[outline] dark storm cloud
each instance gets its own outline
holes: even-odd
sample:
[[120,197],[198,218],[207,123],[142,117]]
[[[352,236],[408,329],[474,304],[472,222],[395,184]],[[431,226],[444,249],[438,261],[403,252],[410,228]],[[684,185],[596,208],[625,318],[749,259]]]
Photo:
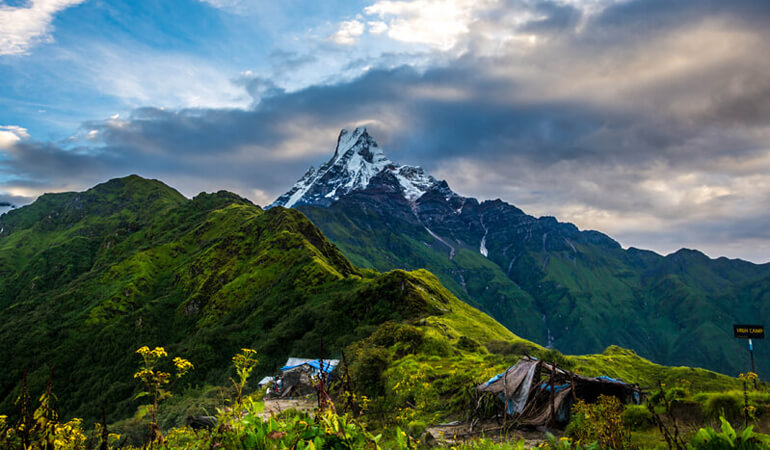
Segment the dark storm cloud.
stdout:
[[[513,27],[508,10],[486,11],[460,43],[470,49],[459,57],[424,70],[391,66],[397,54],[379,61],[380,66],[350,81],[285,93],[270,80],[245,76],[239,82],[258,102],[251,110],[195,109],[176,111],[151,108],[136,109],[129,119],[86,123],[83,130],[96,130],[100,144],[68,150],[49,143],[17,143],[0,165],[0,172],[14,179],[0,184],[0,191],[38,179],[54,190],[62,186],[86,187],[105,178],[134,172],[166,180],[189,196],[200,190],[230,189],[264,204],[288,189],[310,164],[319,164],[331,156],[339,129],[365,123],[393,160],[424,166],[447,178],[461,194],[503,198],[536,213],[555,214],[584,226],[603,227],[605,222],[589,218],[603,215],[619,234],[654,247],[657,241],[699,242],[768,240],[765,211],[770,193],[770,58],[765,57],[770,9],[767,2],[676,2],[650,0],[619,3],[589,17],[567,4],[515,2],[508,9],[527,8],[536,19]],[[307,63],[300,54],[274,54],[289,70]],[[508,34],[511,38],[500,44],[488,37]],[[706,250],[719,255],[728,247],[711,246]],[[741,255],[759,257],[743,248]]]
[[546,2],[542,2],[534,5],[533,10],[544,18],[531,21],[522,27],[522,31],[534,33],[548,32],[573,31],[582,17],[581,11],[571,5]]
[[669,0],[635,0],[612,4],[592,21],[592,26],[599,30],[614,29],[629,37],[634,35],[628,31],[662,30],[675,28],[684,23],[706,19],[733,20],[760,27],[765,26],[767,20],[770,16],[770,3],[760,0],[736,0],[728,2],[717,0],[679,0],[673,2]]

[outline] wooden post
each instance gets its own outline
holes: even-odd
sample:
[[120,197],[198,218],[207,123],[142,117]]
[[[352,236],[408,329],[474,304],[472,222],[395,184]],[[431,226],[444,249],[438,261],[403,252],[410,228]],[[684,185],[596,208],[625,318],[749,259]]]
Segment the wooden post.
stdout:
[[551,368],[551,376],[549,380],[550,390],[550,408],[551,412],[550,423],[549,425],[553,425],[555,421],[555,398],[554,379],[556,371],[556,365],[552,363]]
[[[503,377],[504,395],[505,400],[503,410],[503,428],[504,430],[507,424],[508,408],[508,402],[509,402],[507,382],[507,375],[510,369],[510,367],[505,370]],[[483,424],[482,427],[483,430]]]

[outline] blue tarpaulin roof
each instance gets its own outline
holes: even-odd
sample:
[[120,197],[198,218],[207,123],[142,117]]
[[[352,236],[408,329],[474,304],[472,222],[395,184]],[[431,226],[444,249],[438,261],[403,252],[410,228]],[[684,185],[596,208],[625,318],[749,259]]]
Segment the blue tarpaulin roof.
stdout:
[[[310,360],[294,365],[288,365],[280,368],[281,371],[287,371],[301,366],[306,365],[318,371],[322,370],[321,367],[321,361],[319,358],[314,360]],[[323,371],[326,373],[331,373],[338,364],[340,362],[337,360],[323,360]]]

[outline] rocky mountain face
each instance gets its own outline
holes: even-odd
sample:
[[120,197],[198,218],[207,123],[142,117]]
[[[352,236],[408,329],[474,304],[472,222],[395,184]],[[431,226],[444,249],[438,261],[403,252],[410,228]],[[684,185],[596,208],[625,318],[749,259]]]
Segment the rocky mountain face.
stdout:
[[[770,319],[770,293],[758,293],[750,287],[770,282],[770,266],[723,258],[714,260],[694,250],[683,250],[667,256],[633,248],[624,249],[608,235],[595,231],[585,231],[551,217],[536,218],[501,200],[481,201],[455,194],[445,181],[436,180],[418,167],[402,166],[389,161],[365,129],[342,132],[333,158],[316,172],[312,169],[273,205],[295,206],[308,216],[355,264],[380,270],[425,268],[436,274],[445,286],[463,300],[484,310],[518,335],[569,353],[593,353],[613,344],[629,347],[659,363],[704,366],[733,375],[746,370],[746,362],[734,356],[746,353],[743,342],[732,339],[732,323]],[[770,360],[763,363],[761,369],[770,372]]]

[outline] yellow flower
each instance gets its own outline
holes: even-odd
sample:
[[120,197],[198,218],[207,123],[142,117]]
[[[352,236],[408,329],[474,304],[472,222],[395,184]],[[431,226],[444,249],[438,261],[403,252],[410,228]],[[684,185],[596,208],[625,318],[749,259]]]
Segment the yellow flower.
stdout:
[[152,377],[154,374],[153,370],[145,369],[134,374],[134,378],[139,378]]
[[178,372],[183,373],[188,371],[194,369],[194,367],[192,363],[191,363],[187,360],[180,357],[176,357],[172,360]]

